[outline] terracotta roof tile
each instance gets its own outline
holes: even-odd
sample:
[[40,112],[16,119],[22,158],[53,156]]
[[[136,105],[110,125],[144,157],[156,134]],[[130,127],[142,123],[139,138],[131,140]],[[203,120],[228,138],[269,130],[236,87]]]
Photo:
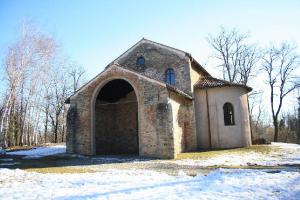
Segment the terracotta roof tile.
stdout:
[[231,83],[227,81],[218,79],[211,76],[203,76],[205,77],[201,77],[194,86],[196,88],[203,89],[207,88],[224,87],[241,87],[245,88],[248,92],[252,91],[252,88],[242,84],[235,83]]

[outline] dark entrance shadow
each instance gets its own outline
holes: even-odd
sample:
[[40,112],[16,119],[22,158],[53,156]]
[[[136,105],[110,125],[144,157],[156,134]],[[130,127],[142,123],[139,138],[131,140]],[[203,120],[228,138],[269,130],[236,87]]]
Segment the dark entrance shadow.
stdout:
[[136,94],[131,84],[124,80],[120,79],[114,79],[103,86],[98,95],[95,104],[95,137],[96,153],[97,155],[106,154],[138,154],[139,150],[138,135],[138,104]]

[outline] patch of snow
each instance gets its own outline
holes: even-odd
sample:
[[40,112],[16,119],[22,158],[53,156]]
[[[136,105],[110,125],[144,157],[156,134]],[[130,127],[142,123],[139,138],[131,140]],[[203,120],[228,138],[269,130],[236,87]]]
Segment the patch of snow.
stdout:
[[66,146],[64,145],[57,145],[53,146],[37,147],[36,148],[28,150],[17,151],[7,152],[8,155],[23,155],[26,157],[24,157],[25,159],[38,158],[42,157],[66,152]]
[[88,157],[83,155],[77,154],[70,154],[69,156],[73,158],[88,158]]
[[300,149],[300,145],[299,144],[289,143],[274,142],[271,142],[271,146],[275,146],[283,148],[292,149],[298,149],[298,150]]
[[13,161],[13,158],[2,158],[4,159],[0,159],[0,161],[8,162],[9,161]]
[[0,148],[0,155],[5,155],[6,153],[7,152],[3,149],[2,148],[1,146]]
[[266,166],[291,165],[296,164],[300,164],[300,145],[296,144],[284,143],[276,143],[272,142],[271,146],[278,147],[280,150],[270,151],[268,154],[254,151],[237,153],[237,152],[228,153],[221,155],[214,156],[207,159],[187,159],[179,160],[175,161],[176,164],[181,165],[199,166],[203,167],[216,166],[249,166],[253,165]]
[[122,157],[96,157],[91,159],[94,161],[106,163],[122,163],[126,162],[126,163],[130,162],[135,163],[139,163],[143,161],[147,161],[150,159],[142,158],[132,158],[128,157],[130,158]]
[[104,172],[73,174],[44,174],[19,170],[0,169],[0,199],[247,199],[300,199],[300,172],[294,172],[284,171],[277,173],[269,173],[257,170],[220,169],[212,172],[207,175],[198,174],[194,177],[186,176],[183,172],[177,176],[173,176],[153,171],[143,170],[111,170]]
[[7,163],[0,163],[0,166],[10,166],[15,165],[20,163],[18,162],[9,162]]

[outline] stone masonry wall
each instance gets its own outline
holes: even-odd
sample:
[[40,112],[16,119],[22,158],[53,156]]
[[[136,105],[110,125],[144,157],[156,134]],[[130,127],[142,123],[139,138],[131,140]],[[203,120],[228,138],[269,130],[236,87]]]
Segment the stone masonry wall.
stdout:
[[[160,81],[165,82],[165,73],[168,68],[172,68],[175,72],[175,86],[186,93],[191,94],[192,91],[190,73],[190,65],[189,58],[182,52],[178,53],[177,51],[168,50],[170,49],[160,47],[151,43],[143,42],[129,53],[125,56],[118,60],[117,61],[118,63],[126,68],[137,71],[139,73]],[[145,59],[145,65],[137,65],[137,59],[142,55]]]
[[174,141],[172,127],[172,108],[168,102],[168,91],[165,86],[150,79],[144,78],[135,73],[131,72],[116,65],[113,65],[94,79],[78,92],[70,98],[70,104],[76,105],[76,116],[74,120],[74,127],[70,127],[67,129],[75,130],[74,137],[72,139],[74,146],[72,149],[74,153],[92,155],[96,153],[95,144],[95,122],[93,117],[95,117],[94,108],[95,99],[102,87],[111,80],[120,78],[128,81],[132,85],[136,92],[139,110],[139,127],[138,131],[139,143],[139,155],[142,156],[158,157],[163,158],[174,158],[175,154],[174,147]]
[[194,112],[193,107],[193,102],[192,100],[188,100],[177,95],[171,92],[170,97],[170,102],[172,106],[173,110],[173,125],[175,152],[177,154],[179,153],[191,151],[195,151],[197,148],[196,132]]

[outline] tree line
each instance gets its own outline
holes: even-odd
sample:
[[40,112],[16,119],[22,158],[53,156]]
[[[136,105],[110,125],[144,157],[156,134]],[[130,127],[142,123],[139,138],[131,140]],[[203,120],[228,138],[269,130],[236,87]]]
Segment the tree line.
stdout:
[[67,97],[77,90],[82,83],[85,72],[82,67],[69,61],[66,57],[62,56],[61,49],[59,45],[53,37],[43,33],[34,25],[25,21],[21,27],[17,42],[9,46],[5,57],[2,75],[0,97],[0,141],[2,147],[6,148],[11,146],[34,145],[50,142],[64,142],[66,130],[65,117],[67,108],[64,102]]

